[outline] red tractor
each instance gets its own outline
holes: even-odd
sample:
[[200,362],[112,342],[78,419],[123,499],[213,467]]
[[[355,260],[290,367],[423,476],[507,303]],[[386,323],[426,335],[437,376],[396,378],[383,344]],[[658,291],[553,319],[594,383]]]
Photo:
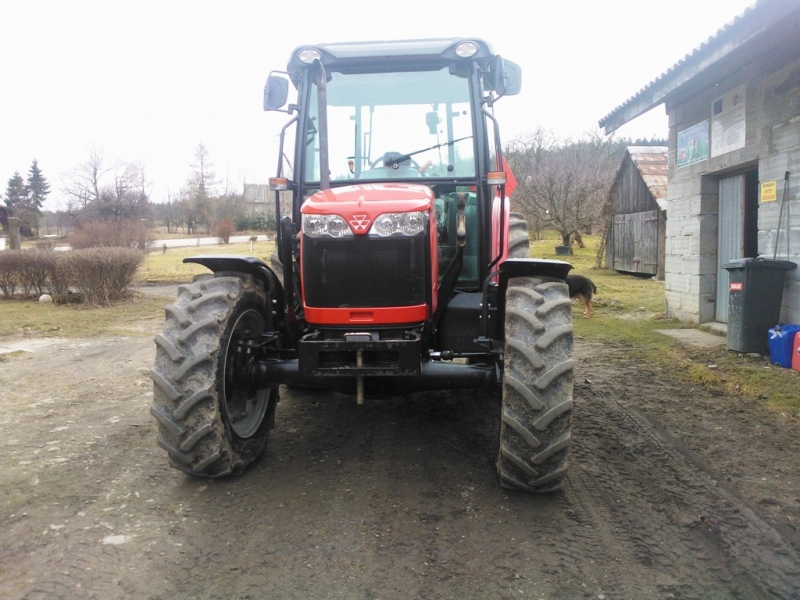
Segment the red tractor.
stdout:
[[[525,221],[510,211],[501,142],[492,107],[502,96],[520,92],[521,70],[478,38],[305,45],[293,51],[286,72],[271,72],[264,91],[264,110],[285,112],[291,116],[281,132],[278,172],[270,182],[279,216],[282,197],[291,196],[291,213],[280,218],[273,265],[245,256],[198,256],[185,261],[205,265],[211,272],[180,288],[175,304],[167,307],[164,331],[156,337],[157,353],[151,376],[156,386],[151,411],[159,426],[158,443],[167,451],[171,465],[194,476],[218,477],[241,472],[265,450],[281,386],[316,386],[352,394],[359,404],[376,397],[431,390],[492,390],[502,397],[497,467],[502,486],[540,492],[559,490],[566,473],[571,420],[573,379],[571,306],[565,279],[571,267],[567,262],[530,259]],[[293,142],[292,173],[283,173],[289,153],[287,139]],[[298,90],[296,103],[287,105],[290,82]]]

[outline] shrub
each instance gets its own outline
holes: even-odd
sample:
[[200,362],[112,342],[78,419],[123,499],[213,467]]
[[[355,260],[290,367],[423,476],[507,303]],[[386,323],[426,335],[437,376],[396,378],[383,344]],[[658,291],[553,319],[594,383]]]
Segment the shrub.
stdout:
[[134,218],[121,220],[105,219],[99,219],[84,221],[74,228],[68,237],[68,242],[73,249],[80,249],[102,247],[120,247],[146,249],[150,242],[149,230],[145,222]]
[[220,243],[227,244],[229,243],[230,237],[235,228],[233,220],[229,219],[221,219],[215,224],[214,231]]
[[35,242],[35,248],[42,250],[54,250],[56,247],[56,242],[51,239],[40,239]]
[[136,249],[126,248],[91,248],[68,253],[69,280],[82,296],[85,303],[92,305],[104,305],[124,298],[127,289],[144,259],[144,254]]
[[53,256],[55,253],[43,250],[30,250],[22,253],[23,259],[19,263],[20,282],[22,287],[24,296],[29,296],[32,290],[38,296],[50,290],[48,283],[49,273],[53,270],[49,267],[54,263]]
[[84,303],[95,305],[103,305],[122,299],[145,257],[143,252],[131,248],[92,248],[65,252],[57,252],[37,250],[23,251],[5,251],[0,254],[0,287],[6,298],[11,298],[19,289],[26,298],[33,290],[38,296],[47,291],[56,298],[65,297],[75,290]]
[[60,252],[48,252],[42,257],[47,274],[47,286],[49,293],[55,297],[65,295],[69,293],[70,282],[68,265],[70,252]]
[[236,231],[244,231],[249,229],[249,225],[250,221],[249,217],[240,215],[235,218]]
[[20,283],[20,267],[22,251],[9,250],[0,252],[0,288],[7,299],[14,295],[16,290]]
[[236,220],[236,231],[276,231],[276,221],[273,214],[260,214],[260,215],[246,216],[239,216]]

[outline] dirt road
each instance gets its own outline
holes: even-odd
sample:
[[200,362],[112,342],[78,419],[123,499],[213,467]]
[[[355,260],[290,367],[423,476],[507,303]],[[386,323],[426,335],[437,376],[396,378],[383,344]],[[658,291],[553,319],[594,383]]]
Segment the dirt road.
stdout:
[[[497,400],[487,394],[438,392],[358,405],[351,398],[323,392],[284,390],[267,455],[243,476],[223,481],[194,480],[168,467],[165,453],[155,445],[156,425],[148,413],[153,387],[147,374],[155,357],[152,336],[119,339],[55,340],[48,347],[0,358],[0,597],[11,599],[94,598],[217,599],[274,598],[366,599],[425,598],[625,598],[800,598],[800,445],[796,416],[770,412],[750,401],[675,386],[668,375],[632,363],[624,347],[605,348],[576,339],[577,368],[571,469],[565,492],[536,498],[500,489],[494,471],[498,417]],[[146,336],[160,330],[160,317],[141,324]]]

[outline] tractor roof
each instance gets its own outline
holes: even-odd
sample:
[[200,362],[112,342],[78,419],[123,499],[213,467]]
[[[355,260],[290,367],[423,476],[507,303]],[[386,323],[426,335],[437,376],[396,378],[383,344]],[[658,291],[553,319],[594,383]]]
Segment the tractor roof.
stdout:
[[301,53],[315,49],[321,54],[321,61],[327,70],[395,70],[399,68],[405,70],[446,63],[455,60],[465,60],[455,52],[457,47],[464,42],[474,42],[478,51],[469,59],[484,62],[495,57],[494,51],[487,42],[476,38],[441,38],[433,39],[387,41],[350,42],[332,43],[300,46],[293,51],[288,66],[288,71],[294,77],[310,66],[300,58]]

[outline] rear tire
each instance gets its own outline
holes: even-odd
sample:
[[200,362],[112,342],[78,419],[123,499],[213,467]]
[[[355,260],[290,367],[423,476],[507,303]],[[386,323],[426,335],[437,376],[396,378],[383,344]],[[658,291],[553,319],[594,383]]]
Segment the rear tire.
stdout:
[[573,380],[573,338],[571,305],[566,284],[559,280],[550,278],[518,277],[509,280],[506,297],[504,368],[502,387],[502,409],[500,429],[500,443],[497,465],[501,486],[535,492],[549,492],[561,489],[567,470],[567,455],[571,437],[571,423]]
[[150,375],[154,383],[154,397],[150,412],[158,422],[158,444],[167,451],[170,465],[194,476],[217,477],[240,473],[265,450],[279,394],[277,387],[263,390],[237,391],[232,380],[233,362],[239,340],[258,340],[263,333],[272,329],[271,313],[264,308],[268,305],[266,292],[248,275],[227,273],[198,279],[192,284],[180,286],[175,304],[167,307],[164,331],[155,338],[157,347],[155,363]]
[[283,282],[283,265],[276,251],[270,257],[270,266],[278,278],[281,283]]
[[530,244],[527,227],[527,223],[521,213],[510,213],[509,218],[509,238],[508,242],[509,250],[509,258],[530,258]]

